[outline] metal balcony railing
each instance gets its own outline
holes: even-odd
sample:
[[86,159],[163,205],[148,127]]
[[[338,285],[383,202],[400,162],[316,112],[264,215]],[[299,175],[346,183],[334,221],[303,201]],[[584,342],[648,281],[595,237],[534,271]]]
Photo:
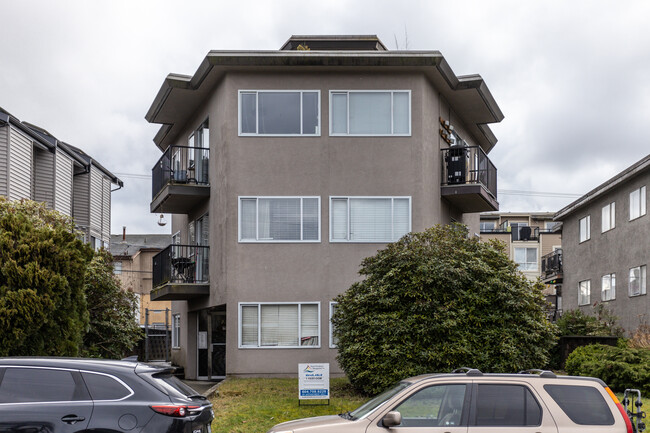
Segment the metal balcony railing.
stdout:
[[484,186],[495,199],[497,196],[497,169],[484,152],[479,146],[453,146],[441,150],[443,156],[442,161],[442,185],[480,184]]
[[563,273],[563,260],[562,249],[557,249],[550,253],[543,256],[541,260],[542,274],[542,278],[546,278]]
[[167,247],[153,257],[153,277],[152,286],[155,288],[165,284],[209,284],[209,247],[197,245],[184,245],[174,244]]
[[170,146],[164,153],[152,169],[152,197],[155,197],[167,184],[184,184],[209,185],[209,148],[204,148],[184,146]]

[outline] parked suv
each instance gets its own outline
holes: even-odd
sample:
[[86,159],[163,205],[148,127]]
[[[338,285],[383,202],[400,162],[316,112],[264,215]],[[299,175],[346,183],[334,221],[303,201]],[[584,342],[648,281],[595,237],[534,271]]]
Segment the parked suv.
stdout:
[[210,433],[210,424],[213,418],[212,406],[206,399],[172,375],[173,369],[157,367],[135,362],[88,359],[56,358],[0,358],[0,432],[43,433],[69,433],[86,431],[123,432]]
[[[580,432],[599,433],[633,433],[635,429],[625,410],[617,398],[601,380],[593,378],[558,376],[549,371],[529,371],[518,374],[485,374],[475,369],[463,369],[452,374],[437,374],[420,376],[407,379],[369,401],[354,411],[338,415],[310,418],[282,423],[272,428],[268,433],[379,433],[396,432],[461,433],[576,433]],[[641,428],[640,416],[634,417]]]

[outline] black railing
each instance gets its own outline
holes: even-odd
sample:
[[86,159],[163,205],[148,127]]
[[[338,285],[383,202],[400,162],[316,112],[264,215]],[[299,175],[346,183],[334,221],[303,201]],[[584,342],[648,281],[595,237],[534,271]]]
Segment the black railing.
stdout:
[[562,249],[557,249],[550,253],[543,256],[541,260],[542,274],[542,278],[546,278],[555,275],[563,273],[563,260]]
[[482,184],[491,194],[495,199],[497,196],[497,169],[484,152],[479,146],[454,146],[440,150],[443,154],[442,185]]
[[164,249],[153,257],[153,277],[152,286],[155,288],[167,283],[172,284],[184,283],[195,284],[209,284],[209,247],[197,245],[183,245],[173,244]]
[[170,146],[164,153],[152,169],[152,197],[155,197],[167,184],[192,184],[205,185],[209,184],[209,148],[203,148],[184,146]]

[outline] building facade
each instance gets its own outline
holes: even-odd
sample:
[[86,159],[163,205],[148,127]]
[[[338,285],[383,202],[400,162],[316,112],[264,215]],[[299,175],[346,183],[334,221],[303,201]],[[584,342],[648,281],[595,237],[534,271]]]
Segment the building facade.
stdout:
[[153,169],[151,212],[172,214],[172,243],[154,258],[152,300],[173,300],[173,321],[177,336],[173,343],[173,361],[184,366],[186,377],[207,379],[229,375],[296,375],[298,362],[329,362],[332,374],[340,374],[330,324],[334,298],[357,280],[360,261],[408,232],[456,221],[467,224],[474,233],[479,231],[478,212],[497,210],[496,169],[487,156],[497,140],[487,125],[504,118],[480,75],[456,76],[438,51],[388,51],[376,36],[294,36],[278,51],[210,51],[193,76],[169,74],[145,118],[162,126],[153,140],[163,154]]
[[92,248],[108,247],[110,240],[111,195],[114,186],[121,188],[123,182],[80,149],[59,140],[40,127],[21,121],[0,107],[0,194],[12,200],[27,199],[45,203],[47,207],[72,217],[78,229],[83,233],[85,241],[91,244]]
[[603,303],[619,320],[619,324],[631,335],[640,324],[649,322],[650,302],[647,296],[647,267],[650,262],[650,218],[647,214],[648,199],[647,190],[650,183],[650,154],[644,158],[562,209],[555,215],[555,219],[563,221],[563,255],[564,267],[563,300],[565,309],[579,309],[591,314],[594,303]]

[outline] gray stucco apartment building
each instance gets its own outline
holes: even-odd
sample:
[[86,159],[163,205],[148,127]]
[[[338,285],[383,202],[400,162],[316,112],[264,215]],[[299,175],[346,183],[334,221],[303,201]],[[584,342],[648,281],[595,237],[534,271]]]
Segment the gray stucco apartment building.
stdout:
[[562,242],[563,266],[562,296],[564,311],[579,308],[586,313],[591,313],[593,305],[601,302],[619,318],[619,324],[631,335],[640,324],[649,322],[650,302],[647,295],[647,268],[650,263],[650,217],[647,213],[648,201],[647,189],[650,184],[650,154],[644,158],[586,194],[557,213],[554,218],[563,222]]
[[360,261],[408,232],[457,221],[468,225],[472,233],[479,233],[479,212],[497,210],[496,169],[487,156],[497,140],[487,125],[504,117],[480,75],[456,76],[438,51],[388,51],[376,36],[293,36],[277,51],[210,51],[192,76],[169,74],[146,115],[147,121],[162,125],[153,142],[164,153],[153,168],[151,213],[172,213],[172,244],[154,258],[152,300],[173,300],[173,362],[184,366],[187,378],[211,379],[231,375],[296,375],[299,363],[329,362],[332,375],[340,374],[330,327],[333,299],[357,280]]

